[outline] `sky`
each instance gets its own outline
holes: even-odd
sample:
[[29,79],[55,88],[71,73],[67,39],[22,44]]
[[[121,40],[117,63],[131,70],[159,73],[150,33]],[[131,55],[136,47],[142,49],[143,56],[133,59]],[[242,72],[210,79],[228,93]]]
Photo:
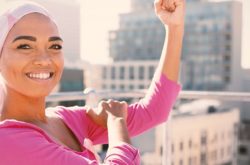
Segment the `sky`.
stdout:
[[108,55],[109,52],[108,47],[108,31],[117,29],[119,21],[119,16],[118,18],[119,13],[125,13],[129,11],[130,7],[130,0],[104,0],[98,1],[86,0],[82,0],[82,10],[81,14],[82,18],[82,37],[81,35],[82,41],[81,50],[83,59],[92,63],[105,63],[109,62]]

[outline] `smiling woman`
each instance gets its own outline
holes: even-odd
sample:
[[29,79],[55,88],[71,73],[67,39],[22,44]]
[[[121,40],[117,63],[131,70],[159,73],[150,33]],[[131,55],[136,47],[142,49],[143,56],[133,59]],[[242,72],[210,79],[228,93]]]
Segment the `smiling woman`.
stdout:
[[[79,137],[78,133],[74,132],[75,126],[72,129],[72,121],[67,124],[63,119],[66,115],[60,116],[59,111],[63,109],[58,107],[54,110],[46,110],[45,103],[45,97],[49,94],[59,81],[61,77],[64,65],[63,54],[63,42],[55,22],[44,8],[37,4],[29,2],[17,2],[10,5],[0,17],[0,70],[1,84],[0,92],[1,96],[0,105],[0,135],[1,139],[0,144],[0,160],[2,165],[27,165],[35,164],[39,165],[46,164],[68,164],[99,164],[97,155],[91,149],[91,143],[86,139],[87,135]],[[130,142],[126,125],[124,120],[127,106],[126,103],[112,102],[106,103],[102,103],[109,115],[107,123],[109,130],[114,132],[109,134],[111,149],[105,161],[106,164],[114,164],[111,162],[121,162],[118,164],[131,164],[132,161],[139,165],[139,158],[138,151],[129,144]],[[84,118],[84,110],[82,114],[77,116]],[[70,109],[66,109],[62,112],[68,112]],[[83,129],[76,132],[82,132]]]
[[4,93],[0,116],[0,159],[1,165],[43,165],[47,164],[52,165],[97,165],[102,163],[93,149],[93,145],[109,143],[109,149],[104,161],[106,165],[140,165],[140,158],[138,150],[131,145],[129,136],[135,136],[167,120],[170,111],[175,101],[180,90],[178,83],[178,76],[183,35],[184,31],[184,10],[185,4],[183,0],[175,0],[169,1],[155,0],[155,10],[157,15],[164,25],[169,33],[166,38],[166,43],[163,48],[162,54],[158,68],[150,87],[145,97],[140,101],[130,105],[124,102],[120,102],[111,100],[105,101],[101,101],[98,106],[98,112],[91,108],[83,107],[64,107],[60,106],[51,108],[46,108],[45,97],[49,94],[59,81],[61,77],[64,62],[63,57],[63,41],[60,35],[57,25],[46,9],[35,3],[20,1],[16,4],[11,4],[10,7],[6,8],[0,18],[0,76],[3,80]]
[[[0,63],[2,76],[5,78],[6,82],[7,91],[14,94],[13,90],[17,91],[21,93],[25,93],[25,95],[34,97],[43,96],[43,97],[47,96],[54,87],[59,81],[62,73],[63,67],[63,54],[61,50],[62,46],[62,40],[59,36],[59,33],[56,26],[54,22],[46,16],[42,14],[38,13],[32,13],[24,16],[17,22],[15,24],[9,32],[4,44],[2,48],[2,53]],[[12,98],[15,96],[11,96]]]

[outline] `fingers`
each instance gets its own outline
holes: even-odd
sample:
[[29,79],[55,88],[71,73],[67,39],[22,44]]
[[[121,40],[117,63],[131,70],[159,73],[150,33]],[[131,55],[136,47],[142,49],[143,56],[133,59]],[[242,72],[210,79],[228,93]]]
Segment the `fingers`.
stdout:
[[184,0],[155,0],[154,3],[156,13],[158,13],[163,10],[165,10],[169,12],[174,12],[177,6],[183,3]]
[[163,0],[155,0],[154,2],[155,12],[158,13],[162,10],[162,8]]

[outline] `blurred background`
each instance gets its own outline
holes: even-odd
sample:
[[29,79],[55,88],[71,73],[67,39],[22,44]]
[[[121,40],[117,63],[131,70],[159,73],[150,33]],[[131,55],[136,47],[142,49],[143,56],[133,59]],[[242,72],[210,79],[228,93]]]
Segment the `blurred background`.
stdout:
[[[249,100],[250,84],[250,20],[250,0],[186,0],[187,4],[184,42],[182,52],[182,59],[180,81],[182,85],[183,92],[173,109],[169,122],[147,132],[133,139],[133,144],[140,149],[143,165],[250,165],[250,104]],[[68,106],[88,104],[95,107],[100,99],[108,99],[109,96],[119,100],[125,100],[131,103],[141,98],[151,81],[160,56],[165,36],[165,29],[154,13],[153,0],[110,0],[100,1],[74,0],[32,0],[43,5],[50,11],[57,21],[64,41],[65,67],[61,83],[55,88],[55,93],[85,91],[88,95],[86,99],[78,100],[48,101],[48,106],[64,105]],[[101,156],[105,155],[107,145],[96,147]],[[0,0],[0,5],[6,3],[8,0]],[[98,95],[98,91],[105,93],[102,97]],[[186,94],[191,97],[182,97]]]

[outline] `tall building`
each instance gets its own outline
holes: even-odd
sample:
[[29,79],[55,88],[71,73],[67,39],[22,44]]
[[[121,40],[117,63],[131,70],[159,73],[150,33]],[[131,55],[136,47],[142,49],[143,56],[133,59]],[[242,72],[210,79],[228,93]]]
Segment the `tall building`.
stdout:
[[[57,23],[64,42],[63,50],[64,52],[64,57],[67,64],[67,61],[71,62],[76,62],[80,60],[81,59],[80,54],[80,7],[79,3],[75,0],[70,1],[64,0],[31,0],[40,4],[46,8],[55,19]],[[7,0],[10,1],[19,1],[17,0]]]
[[[241,2],[233,0],[229,1],[215,2],[204,0],[189,0],[187,4],[184,42],[183,47],[182,64],[183,62],[181,79],[184,89],[203,90],[238,90],[241,82],[241,29],[242,7]],[[154,60],[159,59],[161,52],[165,36],[165,31],[163,26],[159,20],[155,15],[153,7],[153,0],[134,0],[132,3],[132,9],[130,13],[122,14],[120,16],[120,28],[115,31],[110,31],[109,35],[110,47],[110,55],[115,61],[134,60]]]
[[132,5],[132,9],[130,13],[121,14],[120,17],[119,29],[116,31],[110,31],[109,35],[110,49],[109,47],[110,52],[110,56],[116,61],[131,60],[147,60],[158,59],[160,56],[163,43],[164,39],[165,31],[160,21],[155,15],[153,8],[153,0],[131,0]]
[[195,2],[191,2],[187,3],[187,11],[185,27],[185,32],[183,48],[183,61],[184,69],[182,74],[186,76],[182,80],[184,88],[198,90],[239,90],[241,81],[241,42],[242,8],[241,2],[232,0],[232,1],[211,2],[207,1]]

